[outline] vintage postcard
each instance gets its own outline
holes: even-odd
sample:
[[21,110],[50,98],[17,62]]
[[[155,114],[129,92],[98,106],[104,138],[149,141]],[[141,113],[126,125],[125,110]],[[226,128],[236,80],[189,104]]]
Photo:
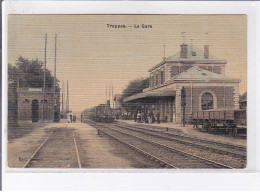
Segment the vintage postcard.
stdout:
[[8,123],[7,164],[9,168],[47,168],[118,169],[244,169],[247,165],[247,16],[242,14],[234,15],[187,15],[183,14],[153,15],[121,15],[100,14],[96,15],[45,15],[9,14],[8,19]]

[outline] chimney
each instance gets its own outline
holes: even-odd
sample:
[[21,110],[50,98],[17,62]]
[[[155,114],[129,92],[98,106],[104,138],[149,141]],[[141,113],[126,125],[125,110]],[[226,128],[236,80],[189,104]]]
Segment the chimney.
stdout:
[[186,44],[181,44],[180,47],[180,58],[187,58],[188,50],[188,45]]
[[204,45],[204,56],[207,60],[209,57],[209,45]]
[[107,100],[107,104],[106,104],[110,109],[110,100]]

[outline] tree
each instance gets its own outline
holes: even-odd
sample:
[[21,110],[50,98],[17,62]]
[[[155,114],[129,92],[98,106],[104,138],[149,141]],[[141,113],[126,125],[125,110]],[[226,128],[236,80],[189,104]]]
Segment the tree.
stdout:
[[12,65],[9,63],[8,66],[8,81],[9,83],[13,83],[13,85],[17,85],[19,74],[21,74],[21,72],[17,67]]
[[131,96],[135,94],[140,93],[146,88],[149,87],[149,78],[138,78],[140,79],[136,79],[130,82],[126,88],[126,89],[123,90],[121,102],[122,106],[123,107],[125,108],[127,112],[131,112],[131,113],[135,112],[141,108],[141,103],[137,102],[123,102],[123,99],[127,97]]
[[[16,96],[16,98],[17,98],[16,90],[17,87],[19,87],[42,88],[44,85],[44,63],[38,59],[34,59],[30,60],[26,58],[24,58],[20,56],[15,64],[15,65],[8,64],[8,79],[9,85],[8,85],[10,93],[7,95],[12,96]],[[50,70],[46,69],[45,74],[45,84],[46,89],[51,88],[53,88],[54,84],[54,76],[52,76]],[[56,96],[56,102],[57,106],[55,107],[55,111],[58,115],[59,113],[60,97],[60,93],[59,80],[56,79],[56,93],[55,98]],[[16,105],[11,105],[11,99],[9,105],[14,107]],[[15,98],[16,102],[17,103],[17,99]],[[16,111],[18,110],[13,110]]]
[[[15,65],[16,66],[8,65],[10,66],[9,71],[9,76],[13,76],[11,75],[16,73],[17,79],[19,79],[19,86],[22,87],[43,87],[44,83],[44,70],[43,68],[44,64],[43,62],[36,59],[29,60],[20,56],[17,61]],[[45,79],[46,83],[45,84],[46,88],[50,88],[53,87],[54,79],[54,78],[51,74],[51,72],[47,69],[46,68],[45,74],[46,78]],[[56,80],[56,84],[60,81]],[[59,89],[56,85],[56,90]]]

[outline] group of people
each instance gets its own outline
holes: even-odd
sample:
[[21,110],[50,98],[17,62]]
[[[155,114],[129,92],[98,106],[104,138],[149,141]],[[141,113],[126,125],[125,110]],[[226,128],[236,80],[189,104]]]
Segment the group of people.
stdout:
[[75,112],[73,115],[71,109],[70,111],[68,111],[67,115],[67,119],[68,123],[76,123],[76,117]]
[[153,123],[155,122],[160,123],[160,112],[157,110],[155,114],[155,117],[153,111],[150,111],[149,109],[148,113],[146,113],[143,111],[139,111],[134,114],[134,118],[135,122],[142,123]]

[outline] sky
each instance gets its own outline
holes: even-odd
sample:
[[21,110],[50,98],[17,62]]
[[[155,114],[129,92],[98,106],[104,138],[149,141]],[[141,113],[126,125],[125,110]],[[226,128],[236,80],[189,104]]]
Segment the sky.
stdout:
[[[182,42],[181,32],[186,32],[186,42],[190,44],[190,39],[193,39],[193,45],[203,50],[203,44],[210,44],[210,54],[222,60],[227,60],[226,69],[226,76],[242,80],[239,86],[240,94],[245,93],[247,86],[247,18],[245,15],[9,15],[8,22],[8,63],[14,64],[20,55],[31,60],[37,58],[44,61],[44,37],[46,33],[48,37],[47,42],[47,68],[53,72],[54,68],[54,38],[57,33],[57,77],[60,81],[60,85],[63,82],[69,81],[70,102],[70,108],[75,112],[80,112],[86,108],[90,108],[106,101],[106,86],[113,85],[113,94],[121,93],[130,81],[141,77],[145,78],[149,76],[148,69],[161,61],[164,55],[163,45],[165,45],[165,53],[166,57],[174,54],[179,51],[179,46]],[[107,24],[116,25],[126,25],[128,28],[108,28]],[[142,28],[142,24],[152,25],[152,28]],[[208,33],[207,40],[205,40],[205,33]],[[137,24],[140,28],[134,28]]]

